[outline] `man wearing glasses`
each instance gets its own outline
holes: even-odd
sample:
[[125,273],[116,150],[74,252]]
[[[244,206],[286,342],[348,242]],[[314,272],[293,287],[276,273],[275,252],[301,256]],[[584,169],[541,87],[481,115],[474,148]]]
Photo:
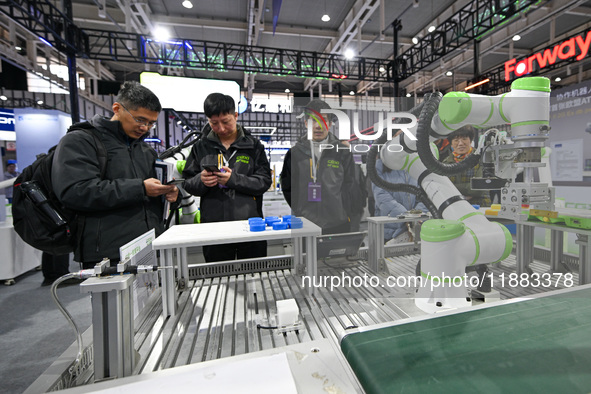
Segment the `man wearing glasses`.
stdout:
[[[110,119],[97,114],[89,121],[73,125],[59,143],[55,153],[52,170],[53,189],[63,206],[75,211],[84,217],[84,228],[77,233],[78,240],[73,259],[82,263],[84,268],[90,268],[107,256],[112,263],[119,261],[119,248],[154,227],[157,236],[163,231],[163,195],[167,201],[176,202],[179,190],[173,185],[163,185],[156,177],[154,165],[158,154],[143,140],[156,125],[161,108],[160,102],[153,92],[136,82],[125,82],[112,106],[114,114]],[[106,168],[102,177],[96,137],[104,144],[107,154]],[[90,129],[94,136],[79,129]]]
[[[474,167],[457,174],[451,175],[448,177],[470,204],[479,205],[485,207],[489,207],[491,203],[488,191],[472,190],[470,183],[471,177],[482,177],[483,170],[479,163]],[[461,162],[472,153],[474,149],[472,145],[475,135],[475,129],[471,126],[466,126],[454,131],[448,137],[451,147],[451,154],[442,160],[443,163],[451,164]]]

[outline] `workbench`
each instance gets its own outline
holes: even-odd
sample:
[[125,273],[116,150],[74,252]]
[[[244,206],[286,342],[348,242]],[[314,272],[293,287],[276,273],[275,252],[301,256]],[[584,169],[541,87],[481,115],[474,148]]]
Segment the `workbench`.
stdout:
[[[317,270],[316,245],[316,239],[321,233],[321,228],[308,220],[302,217],[303,225],[302,229],[273,230],[268,226],[266,231],[254,232],[249,231],[248,221],[232,221],[181,225],[173,226],[154,240],[152,244],[153,250],[160,251],[159,264],[163,271],[162,288],[163,312],[165,316],[175,315],[176,311],[176,297],[173,267],[177,269],[177,279],[185,282],[189,280],[187,248],[191,247],[280,239],[292,240],[293,246],[293,267],[298,275],[308,275],[315,278]],[[310,286],[305,289],[310,296],[314,293],[314,286]],[[303,243],[304,239],[306,244],[306,262],[304,266]],[[177,259],[173,257],[176,250]]]

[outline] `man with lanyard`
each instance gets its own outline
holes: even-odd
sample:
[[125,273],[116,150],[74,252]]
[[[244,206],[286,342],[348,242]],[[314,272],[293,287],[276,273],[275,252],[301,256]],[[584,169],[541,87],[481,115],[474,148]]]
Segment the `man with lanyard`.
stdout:
[[[248,133],[236,122],[238,114],[232,97],[218,93],[211,93],[204,102],[204,111],[209,123],[203,129],[201,139],[194,144],[182,175],[186,178],[183,186],[187,192],[200,197],[201,222],[213,222],[243,220],[253,217],[262,217],[262,200],[264,192],[268,190],[272,182],[270,166],[263,146],[260,141]],[[206,262],[263,257],[267,255],[267,241],[258,241],[219,245],[203,246],[203,252]]]
[[323,234],[345,233],[350,231],[350,215],[354,189],[354,163],[352,155],[348,147],[336,138],[329,130],[332,124],[330,115],[321,114],[321,109],[331,109],[325,102],[317,99],[311,101],[305,108],[304,112],[306,125],[311,121],[312,127],[312,140],[305,134],[286,155],[281,176],[281,183],[284,196],[291,208],[294,215],[307,218],[322,228]]

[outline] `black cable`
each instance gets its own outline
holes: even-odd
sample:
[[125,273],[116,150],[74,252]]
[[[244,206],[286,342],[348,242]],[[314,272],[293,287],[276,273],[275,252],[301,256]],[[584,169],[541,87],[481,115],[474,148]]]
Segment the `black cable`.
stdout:
[[275,326],[263,326],[259,324],[257,324],[257,329],[276,329],[279,327]]
[[[202,131],[193,131],[188,133],[186,137],[183,139],[179,145],[172,147],[164,151],[159,157],[159,159],[164,160],[175,155],[175,154],[179,152],[183,149],[192,145],[198,141],[202,135]],[[188,143],[187,141],[195,135],[198,137]]]
[[[431,200],[427,196],[423,189],[419,185],[419,187],[407,184],[395,184],[388,182],[381,178],[377,172],[376,167],[377,156],[378,152],[377,147],[385,143],[388,135],[384,134],[376,140],[376,141],[369,151],[367,162],[367,172],[372,182],[377,186],[385,190],[396,192],[403,192],[415,195],[419,201],[425,205],[434,218],[439,218],[437,209]],[[423,102],[409,111],[411,113],[416,116],[424,107],[425,100]]]

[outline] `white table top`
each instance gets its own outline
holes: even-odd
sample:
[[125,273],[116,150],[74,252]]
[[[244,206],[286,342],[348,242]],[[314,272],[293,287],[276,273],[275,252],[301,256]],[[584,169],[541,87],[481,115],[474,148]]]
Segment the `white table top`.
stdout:
[[321,228],[305,218],[301,218],[303,222],[303,228],[291,230],[273,230],[268,226],[266,231],[256,232],[249,231],[248,221],[237,221],[176,225],[171,227],[153,241],[152,244],[154,250],[161,250],[182,247],[188,247],[243,242],[313,236],[317,236],[321,235]]

